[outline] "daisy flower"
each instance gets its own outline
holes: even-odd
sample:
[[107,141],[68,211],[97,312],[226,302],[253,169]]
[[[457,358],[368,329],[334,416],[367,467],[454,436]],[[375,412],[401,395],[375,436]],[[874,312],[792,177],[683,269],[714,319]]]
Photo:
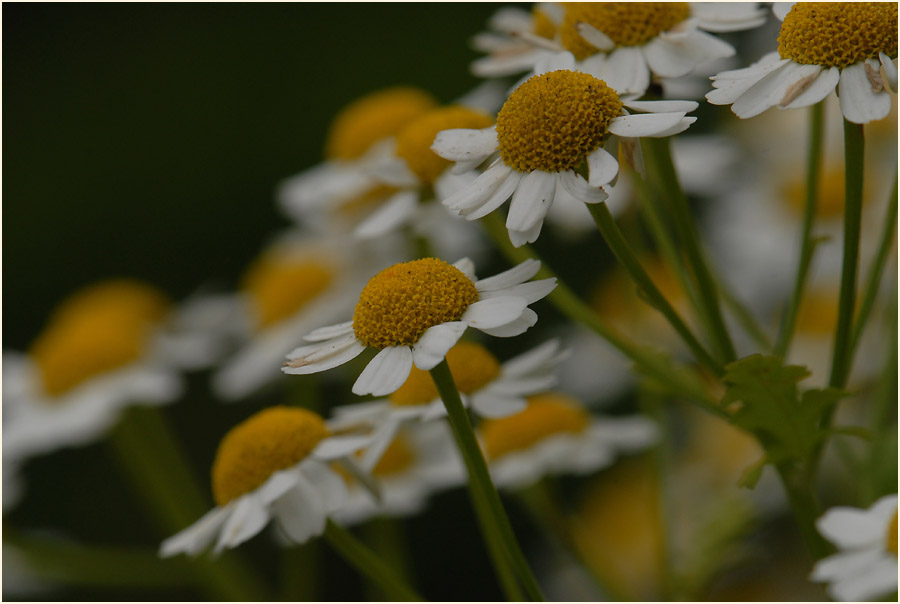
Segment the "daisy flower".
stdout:
[[352,244],[331,239],[287,238],[270,246],[245,272],[240,292],[234,297],[234,309],[228,323],[242,342],[236,352],[224,362],[214,375],[212,384],[216,393],[225,400],[239,400],[280,376],[277,366],[298,339],[318,325],[338,318],[351,310],[355,293],[361,285],[359,261],[353,259]]
[[[551,340],[502,364],[485,347],[473,342],[459,342],[447,352],[446,359],[464,405],[471,408],[480,416],[490,418],[504,417],[521,411],[526,405],[525,396],[546,390],[557,384],[556,368],[567,355],[567,351],[561,350],[557,340]],[[446,410],[429,372],[413,367],[404,384],[385,401],[374,401],[342,406],[335,409],[334,425],[347,428],[365,426],[373,429],[373,441],[363,457],[362,466],[368,469],[378,462],[400,425],[416,421],[427,421],[446,416]]]
[[318,329],[304,338],[312,344],[299,347],[291,352],[282,371],[289,374],[307,374],[320,372],[340,365],[354,358],[369,346],[379,351],[362,372],[351,390],[357,395],[385,396],[397,390],[406,382],[413,365],[423,370],[430,370],[439,364],[469,326],[494,336],[509,337],[521,334],[537,322],[537,314],[527,306],[546,296],[556,286],[555,278],[527,282],[540,268],[540,262],[528,260],[507,271],[486,279],[475,279],[473,262],[465,258],[452,265],[435,258],[425,258],[391,266],[375,275],[362,290],[351,321]]
[[841,112],[848,121],[861,124],[884,118],[890,111],[893,102],[887,88],[897,91],[897,67],[895,63],[898,51],[897,4],[879,2],[780,3],[773,8],[776,16],[783,21],[778,39],[778,50],[768,54],[749,67],[721,73],[712,78],[715,90],[707,94],[708,102],[715,104],[731,104],[733,113],[742,118],[750,118],[772,107],[787,108],[806,107],[817,103],[836,90],[839,96]]
[[547,392],[529,397],[527,407],[517,414],[503,418],[486,420],[479,426],[477,431],[495,483],[499,487],[515,488],[528,486],[547,474],[565,473],[588,474],[611,464],[617,452],[632,452],[650,445],[656,437],[654,424],[640,417],[601,418],[593,417],[577,399],[561,393]]
[[256,535],[274,518],[289,541],[301,543],[323,532],[328,517],[341,507],[346,497],[345,482],[332,467],[333,462],[344,460],[367,441],[365,437],[331,436],[324,420],[315,413],[302,408],[278,406],[260,411],[229,431],[220,443],[212,468],[212,489],[216,507],[187,528],[161,543],[160,555],[166,557],[182,553],[197,555],[212,545],[215,553],[237,546]]
[[3,460],[42,454],[61,447],[81,445],[100,437],[116,420],[122,409],[133,404],[159,405],[173,401],[182,391],[181,379],[157,339],[171,310],[171,304],[164,294],[144,283],[124,279],[98,283],[74,294],[58,307],[27,353],[3,352]]
[[898,498],[896,494],[883,497],[866,510],[847,507],[833,507],[817,520],[816,524],[820,533],[839,548],[839,552],[816,562],[811,577],[813,582],[828,582],[828,594],[836,600],[845,601],[870,600],[896,591],[898,586]]
[[[446,130],[438,134],[432,148],[439,156],[457,162],[456,170],[466,170],[479,165],[496,153],[500,154],[482,174],[469,185],[442,201],[447,207],[471,220],[487,215],[512,197],[506,225],[512,242],[517,247],[537,240],[545,217],[556,197],[567,195],[586,203],[600,203],[609,197],[604,188],[616,179],[618,172],[618,139],[622,139],[627,153],[636,153],[636,139],[641,136],[664,137],[683,131],[697,118],[684,116],[698,105],[692,101],[629,101],[621,98],[616,91],[591,75],[575,71],[572,54],[561,53],[542,63],[534,75],[514,90],[498,114],[496,125],[490,128]],[[584,164],[587,168],[587,180],[577,172]],[[651,113],[629,114],[624,108]]]
[[687,75],[702,63],[734,55],[736,50],[732,46],[705,32],[732,32],[756,27],[766,22],[765,12],[754,3],[615,2],[566,3],[561,16],[554,23],[553,11],[543,11],[544,18],[540,21],[535,17],[531,34],[520,24],[515,32],[519,40],[532,42],[532,48],[516,51],[499,45],[492,55],[473,64],[473,72],[477,75],[507,75],[537,64],[546,57],[547,49],[571,52],[579,63],[578,70],[594,75],[622,94],[642,96],[651,83],[651,78],[673,78]]
[[345,476],[348,486],[347,499],[334,516],[335,521],[347,525],[359,523],[378,516],[402,517],[419,513],[424,507],[429,496],[436,491],[462,485],[466,480],[466,471],[447,424],[438,422],[424,424],[408,425],[395,436],[371,471],[381,499],[376,499],[371,491],[363,487],[349,475]]
[[475,76],[491,78],[499,77],[532,70],[539,61],[549,55],[560,50],[554,42],[565,12],[563,5],[558,3],[541,2],[533,5],[530,11],[514,7],[502,7],[489,19],[488,26],[490,31],[478,33],[472,40],[472,47],[489,55],[472,62],[471,71]]

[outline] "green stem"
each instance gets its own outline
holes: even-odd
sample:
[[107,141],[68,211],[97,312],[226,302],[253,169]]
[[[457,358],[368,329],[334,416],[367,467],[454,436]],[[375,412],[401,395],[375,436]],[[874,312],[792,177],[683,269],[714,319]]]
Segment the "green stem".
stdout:
[[[730,416],[718,406],[695,375],[673,365],[668,358],[637,344],[602,322],[594,311],[582,301],[568,285],[557,277],[557,286],[547,299],[564,315],[594,332],[634,362],[640,370],[705,410],[727,420]],[[487,233],[498,248],[511,263],[516,264],[528,259],[540,260],[541,266],[536,278],[547,278],[556,277],[546,261],[542,260],[532,247],[525,246],[516,248],[510,243],[503,220],[495,212],[481,219]]]
[[620,263],[626,270],[648,302],[655,308],[661,312],[686,343],[698,361],[719,376],[724,374],[723,368],[714,360],[690,331],[686,325],[655,285],[642,267],[616,224],[605,202],[587,205],[601,234]]
[[883,273],[892,246],[897,218],[898,204],[898,181],[896,173],[888,204],[887,213],[883,223],[883,229],[878,250],[868,273],[862,300],[853,329],[851,337],[851,355],[855,352],[875,302]]
[[378,517],[370,520],[360,528],[366,541],[372,545],[372,550],[387,564],[394,569],[398,576],[406,584],[415,587],[413,578],[410,572],[410,554],[406,537],[403,533],[403,528],[397,519],[389,517]]
[[324,535],[329,544],[350,564],[362,574],[381,588],[393,599],[397,601],[424,601],[419,595],[404,584],[391,567],[386,564],[374,553],[348,531],[329,519],[326,524]]
[[795,282],[787,308],[782,318],[774,353],[782,358],[786,358],[793,334],[796,319],[800,306],[808,272],[815,249],[815,242],[812,236],[812,230],[816,213],[820,173],[822,163],[824,111],[824,102],[819,102],[810,109],[810,128],[806,178],[806,195],[801,237],[801,252]]
[[898,324],[896,300],[888,313],[888,352],[884,370],[873,399],[873,406],[870,424],[873,439],[866,464],[866,479],[862,483],[860,504],[863,508],[871,505],[882,492],[879,488],[880,469],[889,457],[888,444],[891,439],[897,439],[897,420],[891,416],[896,413],[898,396],[898,348],[897,344]]
[[815,526],[815,521],[820,515],[821,511],[812,488],[811,473],[803,470],[791,464],[785,463],[776,465],[776,469],[784,487],[797,523],[809,553],[814,561],[818,560],[831,553],[833,549],[818,532]]
[[506,560],[528,596],[533,601],[544,601],[540,588],[517,541],[497,491],[491,479],[487,464],[477,441],[471,424],[446,360],[443,360],[429,372],[447,411],[450,424],[469,474],[468,484],[482,531],[485,535],[490,531],[497,531],[497,539],[502,545]]
[[835,331],[832,362],[829,386],[843,388],[846,384],[852,365],[852,355],[850,339],[856,296],[856,286],[861,224],[864,154],[864,142],[863,125],[852,123],[844,119],[845,186],[845,209],[843,259],[837,323]]
[[318,540],[311,540],[299,545],[286,545],[282,548],[281,557],[281,572],[280,599],[287,602],[314,601],[320,600],[317,596],[321,569],[319,551],[320,544]]
[[722,362],[726,364],[736,359],[736,353],[727,330],[719,304],[717,289],[702,253],[695,227],[691,218],[692,213],[687,199],[679,182],[672,158],[668,138],[642,138],[642,146],[655,171],[659,192],[664,200],[668,200],[669,218],[674,225],[696,280],[700,300],[705,310],[705,315],[711,323],[710,339]]

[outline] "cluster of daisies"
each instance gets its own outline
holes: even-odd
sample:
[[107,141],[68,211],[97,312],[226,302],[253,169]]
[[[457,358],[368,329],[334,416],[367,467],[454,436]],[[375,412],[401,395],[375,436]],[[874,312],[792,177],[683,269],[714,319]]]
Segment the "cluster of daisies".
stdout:
[[[221,441],[211,470],[214,509],[161,544],[161,556],[236,548],[271,524],[292,544],[322,534],[328,522],[350,525],[381,515],[417,514],[440,489],[459,487],[470,479],[447,423],[447,411],[430,372],[446,362],[465,405],[476,418],[476,435],[496,486],[515,490],[557,473],[590,474],[656,442],[657,429],[641,415],[601,417],[582,402],[593,393],[614,391],[626,369],[598,352],[555,336],[502,362],[491,350],[490,338],[515,338],[539,324],[538,310],[557,285],[556,278],[537,278],[542,263],[531,259],[489,276],[476,277],[476,262],[488,262],[490,249],[477,222],[505,206],[505,232],[514,249],[539,240],[545,221],[591,223],[584,204],[609,204],[629,195],[627,173],[645,174],[640,138],[667,138],[690,129],[700,105],[683,82],[710,74],[713,90],[702,90],[710,104],[728,104],[741,119],[769,110],[809,107],[837,91],[841,115],[851,123],[866,124],[888,116],[897,87],[897,5],[884,3],[775,5],[675,3],[537,3],[531,11],[502,8],[473,45],[486,54],[472,65],[472,72],[490,81],[444,106],[423,90],[401,86],[374,92],[343,108],[329,129],[323,162],[279,184],[277,204],[297,225],[273,240],[247,270],[237,292],[173,302],[149,285],[129,280],[101,282],[62,302],[27,353],[4,352],[4,509],[14,505],[21,487],[16,470],[30,457],[102,438],[129,404],[158,405],[180,401],[186,370],[209,369],[211,389],[223,403],[265,398],[279,382],[333,378],[363,401],[337,405],[322,415],[295,403],[267,406],[230,430]],[[842,551],[818,562],[811,576],[839,599],[873,598],[897,589],[897,496],[880,498],[868,511],[836,507],[819,519],[818,530]],[[757,29],[773,16],[782,22],[777,49],[748,67],[709,74],[703,69],[734,57],[736,49],[715,34]],[[619,281],[603,291],[601,303],[627,313],[644,308]],[[710,180],[709,168],[724,154],[717,152],[698,166],[700,182]],[[737,250],[739,234],[725,242]]]

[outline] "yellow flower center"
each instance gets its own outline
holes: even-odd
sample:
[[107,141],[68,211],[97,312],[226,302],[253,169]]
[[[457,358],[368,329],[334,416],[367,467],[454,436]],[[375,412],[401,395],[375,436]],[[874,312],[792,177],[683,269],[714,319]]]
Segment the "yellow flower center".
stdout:
[[122,280],[95,285],[72,296],[57,309],[45,329],[32,345],[30,352],[40,374],[44,392],[51,396],[57,396],[91,378],[126,365],[139,359],[144,353],[154,325],[160,322],[168,310],[168,301],[162,293],[147,285],[132,281]]
[[416,88],[402,86],[390,88],[370,94],[359,99],[344,108],[334,119],[327,136],[325,154],[329,159],[350,160],[362,156],[372,144],[387,137],[393,136],[408,123],[433,108],[437,103],[430,95]]
[[831,334],[834,330],[838,314],[838,298],[836,291],[822,288],[814,288],[806,293],[802,300],[796,321],[796,330],[800,333],[823,336]]
[[[461,341],[447,352],[446,359],[455,382],[460,392],[467,395],[478,391],[495,379],[500,373],[500,363],[489,351],[479,344]],[[402,387],[393,393],[390,397],[392,404],[401,406],[426,404],[434,400],[439,396],[429,372],[413,367],[409,377]]]
[[415,459],[415,455],[411,446],[406,438],[401,434],[393,439],[372,471],[374,476],[383,478],[402,473],[411,466]]
[[588,155],[600,146],[611,121],[620,114],[623,105],[617,93],[603,82],[587,74],[564,70],[559,70],[531,77],[517,88],[502,107],[497,118],[497,131],[500,153],[504,163],[517,171],[526,173],[535,170],[558,172],[577,168]]
[[597,49],[585,41],[578,32],[576,27],[579,22],[587,23],[605,34],[618,46],[635,46],[645,44],[660,34],[687,19],[690,15],[690,4],[683,2],[599,2],[595,3],[569,3],[560,26],[560,37],[562,45],[574,55],[578,60],[582,60],[596,53]]
[[244,278],[243,287],[254,303],[256,324],[259,329],[268,327],[296,313],[330,286],[334,278],[334,272],[331,267],[317,259],[308,258],[300,259],[273,255],[263,257],[251,266]]
[[562,434],[579,434],[590,424],[590,415],[576,399],[560,393],[543,393],[528,398],[528,406],[519,413],[505,418],[485,420],[479,429],[487,458],[496,459],[513,452],[527,449],[549,437]]
[[532,9],[533,29],[534,34],[544,38],[551,39],[555,37],[557,30],[557,25],[547,15],[541,8],[541,4],[535,4]]
[[881,2],[811,2],[795,4],[785,17],[778,40],[780,56],[801,64],[810,64],[842,68],[877,56],[880,51],[894,58],[898,54],[897,3]]
[[306,458],[309,454],[328,433],[323,419],[317,414],[302,408],[278,406],[260,411],[229,431],[220,443],[212,468],[212,486],[215,503],[220,506],[261,486],[273,473],[290,467]]
[[894,514],[890,523],[886,537],[886,550],[891,553],[893,553],[895,557],[898,556],[898,510],[895,509]]
[[390,346],[413,345],[429,327],[458,320],[469,305],[478,300],[478,293],[473,282],[457,268],[443,261],[433,258],[425,258],[391,266],[376,274],[367,284],[361,293],[353,315],[353,327],[356,338],[365,345],[380,349]]
[[430,185],[452,163],[436,155],[430,148],[437,134],[444,130],[459,128],[482,129],[491,125],[491,118],[482,112],[460,106],[452,106],[433,110],[408,123],[397,135],[396,144],[396,154],[405,161],[410,169],[424,183]]

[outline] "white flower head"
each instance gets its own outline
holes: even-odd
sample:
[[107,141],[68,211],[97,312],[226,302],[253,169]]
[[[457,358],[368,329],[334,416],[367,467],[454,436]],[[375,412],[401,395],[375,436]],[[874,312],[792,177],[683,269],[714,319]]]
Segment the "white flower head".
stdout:
[[46,453],[61,447],[83,445],[101,437],[117,420],[122,409],[134,404],[157,405],[172,402],[180,395],[182,384],[178,368],[173,365],[160,338],[172,313],[172,305],[163,293],[140,281],[122,279],[97,283],[70,296],[55,311],[44,330],[34,341],[28,353],[3,352],[3,455],[5,461]]
[[705,96],[710,103],[732,105],[732,111],[740,118],[750,118],[776,106],[782,109],[804,107],[816,104],[837,89],[842,114],[850,122],[861,124],[887,117],[892,105],[890,90],[897,92],[897,3],[810,2],[775,6],[775,15],[783,21],[778,41],[778,50],[768,54],[749,67],[720,73],[712,77],[714,89]]
[[[479,165],[495,154],[500,154],[480,176],[467,186],[442,201],[447,207],[470,220],[478,219],[500,207],[507,199],[512,198],[506,224],[512,243],[517,246],[537,240],[545,217],[557,197],[568,196],[586,203],[601,203],[609,197],[604,188],[614,182],[618,174],[618,142],[622,141],[625,153],[639,169],[637,138],[670,136],[688,128],[696,119],[685,114],[698,106],[694,101],[633,101],[621,98],[617,92],[595,77],[575,70],[574,58],[567,52],[549,58],[538,66],[536,74],[517,87],[498,114],[496,126],[483,129],[458,129],[443,131],[436,136],[432,149],[440,156],[457,162],[454,171],[467,171]],[[578,171],[585,166],[588,177],[584,179]],[[631,115],[626,109],[650,113]]]
[[655,426],[650,421],[640,417],[601,418],[592,416],[578,400],[561,393],[548,392],[528,397],[528,406],[519,413],[508,417],[484,421],[478,428],[478,435],[486,456],[494,482],[499,487],[517,488],[528,486],[548,474],[568,473],[587,474],[609,465],[613,462],[617,453],[637,451],[651,444],[656,438]]
[[510,17],[496,20],[495,29],[505,26],[511,40],[503,45],[497,35],[476,39],[479,48],[491,54],[475,62],[471,68],[476,75],[491,77],[524,71],[539,63],[553,50],[571,52],[578,61],[578,69],[596,76],[621,93],[640,96],[646,92],[652,79],[681,77],[686,75],[705,62],[732,56],[735,52],[732,46],[708,33],[736,31],[757,27],[766,21],[766,12],[755,3],[698,3],[587,2],[568,4],[555,10],[535,10],[530,21],[520,15],[515,21]]
[[840,601],[855,601],[870,600],[896,591],[898,586],[898,556],[897,552],[898,534],[898,498],[896,494],[883,497],[866,510],[848,507],[837,507],[829,509],[816,523],[819,532],[839,548],[838,552],[815,563],[811,578],[814,582],[827,582],[829,596]]
[[161,543],[160,556],[167,557],[181,553],[196,555],[213,546],[214,553],[237,546],[256,535],[273,519],[291,542],[301,543],[323,532],[328,517],[341,507],[346,497],[345,481],[331,467],[332,462],[352,463],[351,454],[369,442],[365,436],[329,436],[325,421],[313,412],[297,407],[271,407],[252,416],[228,432],[220,444],[212,469],[212,486],[216,507],[187,528]]
[[435,258],[425,258],[391,266],[376,274],[362,290],[351,321],[318,329],[305,337],[311,343],[291,351],[282,371],[289,374],[309,374],[324,371],[348,362],[369,347],[379,350],[355,382],[352,391],[359,395],[385,396],[399,389],[407,379],[413,366],[427,371],[437,366],[469,326],[496,337],[509,337],[521,334],[537,322],[537,314],[527,306],[549,294],[556,285],[555,278],[528,282],[539,270],[540,262],[528,260],[507,271],[486,279],[475,279],[473,262],[465,258],[452,265]]

